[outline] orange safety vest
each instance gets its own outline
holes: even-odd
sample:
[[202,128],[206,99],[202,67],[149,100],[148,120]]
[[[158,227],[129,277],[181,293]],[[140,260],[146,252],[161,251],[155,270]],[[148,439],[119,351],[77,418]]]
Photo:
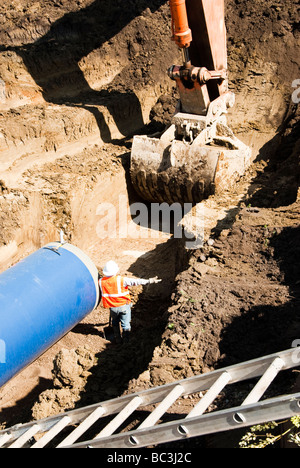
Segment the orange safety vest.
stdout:
[[118,275],[118,276],[107,277],[103,277],[103,278],[99,280],[99,284],[102,296],[103,307],[106,308],[119,307],[123,305],[127,304],[131,302],[130,293],[127,286],[124,286],[124,278]]

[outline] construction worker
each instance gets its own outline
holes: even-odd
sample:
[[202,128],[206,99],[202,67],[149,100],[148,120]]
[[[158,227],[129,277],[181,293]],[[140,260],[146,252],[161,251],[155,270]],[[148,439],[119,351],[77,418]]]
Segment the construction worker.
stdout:
[[[131,299],[128,287],[131,286],[144,285],[152,283],[157,283],[162,281],[156,277],[148,279],[134,278],[130,278],[117,275],[119,271],[119,267],[114,261],[110,260],[105,265],[103,269],[103,277],[99,281],[102,298],[103,307],[110,309],[110,324],[112,325],[115,339],[117,343],[121,343],[123,338],[124,342],[128,342],[131,329]],[[122,330],[122,338],[120,331],[120,323]]]

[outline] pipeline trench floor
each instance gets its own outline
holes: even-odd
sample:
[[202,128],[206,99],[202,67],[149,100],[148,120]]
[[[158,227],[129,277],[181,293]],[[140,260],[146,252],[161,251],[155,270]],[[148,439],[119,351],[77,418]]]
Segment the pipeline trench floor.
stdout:
[[[292,256],[298,259],[299,253],[297,244],[299,211],[299,195],[287,208],[285,204],[275,208],[260,206],[255,197],[259,191],[264,193],[265,204],[269,206],[269,198],[274,192],[269,185],[274,183],[278,184],[278,172],[272,170],[268,172],[266,163],[257,161],[232,191],[202,202],[205,219],[205,239],[214,238],[214,245],[205,242],[201,249],[187,252],[182,241],[165,232],[155,231],[142,227],[137,238],[130,237],[132,218],[129,214],[129,205],[137,201],[126,176],[128,152],[122,147],[106,146],[103,150],[108,156],[110,170],[101,171],[87,188],[90,172],[73,186],[70,181],[78,177],[76,171],[59,186],[60,191],[55,194],[55,205],[68,187],[73,187],[64,198],[63,206],[72,205],[72,213],[65,225],[74,227],[69,240],[84,250],[100,269],[110,257],[119,262],[121,273],[143,277],[160,276],[164,282],[145,288],[133,288],[133,329],[131,343],[122,347],[114,346],[103,336],[103,329],[108,323],[108,313],[100,306],[41,357],[0,390],[0,423],[3,427],[35,418],[39,419],[79,405],[89,404],[143,388],[162,384],[212,369],[218,365],[226,365],[277,350],[279,335],[282,348],[290,346],[299,331],[299,318],[297,310],[299,287],[285,270]],[[44,164],[40,177],[30,175],[40,189],[51,172],[55,180],[61,170],[65,175],[70,158],[64,158],[56,166]],[[45,201],[41,199],[39,204],[33,203],[31,209],[42,206],[47,216],[57,218],[57,213],[47,211]],[[171,411],[184,412],[191,402],[187,398]],[[240,332],[246,328],[249,340],[239,341]],[[110,236],[112,227],[127,236]],[[106,216],[114,207],[116,216],[108,220]],[[254,317],[259,327],[252,329],[250,322]],[[295,277],[300,263],[295,262]],[[282,331],[282,316],[287,330]],[[118,151],[123,161],[122,165],[116,155]]]

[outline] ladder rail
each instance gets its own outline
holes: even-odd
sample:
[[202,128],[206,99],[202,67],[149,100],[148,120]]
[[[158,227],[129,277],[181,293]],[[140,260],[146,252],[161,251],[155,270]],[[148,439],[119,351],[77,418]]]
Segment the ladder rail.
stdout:
[[205,414],[188,419],[184,419],[162,424],[146,429],[132,431],[125,433],[117,434],[101,440],[92,440],[79,443],[65,448],[139,448],[166,443],[173,441],[184,440],[187,438],[227,431],[263,423],[272,420],[280,420],[294,416],[296,414],[300,414],[300,392],[295,394],[282,396],[243,406],[241,411],[241,406]]
[[0,447],[8,444],[19,445],[18,439],[28,441],[26,434],[31,434],[30,430],[34,425],[37,432],[45,435],[34,446],[43,446],[59,433],[59,428],[63,429],[69,426],[75,427],[69,436],[60,445],[64,446],[73,444],[90,426],[100,418],[120,413],[136,398],[141,399],[138,406],[142,407],[150,405],[160,404],[147,419],[141,425],[139,429],[149,428],[149,421],[154,425],[168,408],[179,397],[199,392],[208,391],[186,418],[190,419],[203,413],[225,385],[261,377],[259,381],[243,403],[245,406],[250,403],[256,403],[263,394],[265,390],[280,370],[284,370],[296,367],[295,358],[295,348],[288,350],[210,372],[159,387],[153,388],[136,393],[98,403],[90,406],[73,410],[40,420],[14,426],[9,429],[0,431]]

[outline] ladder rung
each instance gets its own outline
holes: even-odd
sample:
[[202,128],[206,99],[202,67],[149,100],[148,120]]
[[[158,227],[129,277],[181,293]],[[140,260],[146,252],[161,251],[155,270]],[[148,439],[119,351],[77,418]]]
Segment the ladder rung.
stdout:
[[9,433],[7,433],[0,437],[0,447],[1,447],[7,443],[12,437],[13,436]]
[[40,426],[36,424],[35,424],[32,426],[23,434],[11,445],[10,444],[9,448],[20,448],[29,440],[40,430]]
[[231,375],[227,372],[223,372],[216,381],[199,402],[191,411],[186,418],[187,419],[202,415],[227,384],[231,379]]
[[67,416],[65,416],[57,423],[42,437],[30,448],[42,448],[44,447],[71,422],[71,419]]
[[184,388],[180,385],[176,385],[173,389],[157,407],[145,420],[139,427],[139,429],[142,429],[155,425],[156,423],[160,418],[173,403],[181,396],[184,391]]
[[285,364],[283,360],[277,357],[271,364],[255,386],[241,405],[246,405],[258,402],[263,395],[266,390]]
[[79,437],[97,421],[100,417],[104,415],[105,411],[103,407],[98,407],[73,431],[56,447],[59,448],[69,445],[73,444]]
[[109,436],[109,435],[113,434],[118,427],[139,407],[143,402],[142,398],[138,396],[137,396],[133,398],[118,415],[93,439],[98,439]]

